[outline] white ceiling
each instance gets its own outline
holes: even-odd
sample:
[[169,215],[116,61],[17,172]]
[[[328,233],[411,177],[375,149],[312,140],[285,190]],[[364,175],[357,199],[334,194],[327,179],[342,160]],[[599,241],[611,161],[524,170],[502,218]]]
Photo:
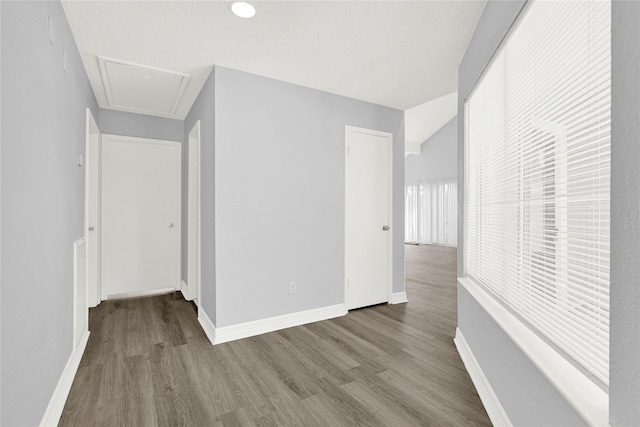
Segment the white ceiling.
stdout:
[[[256,17],[243,20],[231,14],[228,1],[63,1],[63,6],[99,104],[103,108],[123,109],[109,106],[97,56],[189,75],[190,80],[174,114],[154,113],[159,116],[184,119],[213,66],[219,65],[404,110],[414,107],[457,90],[457,67],[487,0],[458,1],[255,1]],[[138,86],[132,81],[130,89],[135,91]]]
[[421,145],[441,128],[457,115],[458,109],[458,93],[454,92],[407,110],[405,112],[405,154],[420,154],[421,150]]

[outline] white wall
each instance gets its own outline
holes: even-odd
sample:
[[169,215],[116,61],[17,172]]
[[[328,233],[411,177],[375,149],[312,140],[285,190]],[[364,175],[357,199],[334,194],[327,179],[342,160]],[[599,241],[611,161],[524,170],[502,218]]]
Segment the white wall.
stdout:
[[[396,232],[393,241],[394,260],[393,269],[394,292],[404,292],[403,202],[404,174],[404,112],[230,69],[216,66],[215,193],[216,285],[217,301],[216,327],[225,326],[337,304],[344,302],[344,142],[345,124],[393,133],[393,228]],[[297,293],[291,297],[288,292],[291,280],[297,283]]]
[[457,116],[448,122],[421,145],[420,155],[412,154],[405,158],[405,183],[407,184],[437,179],[457,177]]
[[[1,224],[0,253],[2,306],[0,323],[1,359],[1,426],[31,426],[39,424],[66,363],[72,351],[73,311],[73,242],[83,236],[84,208],[84,168],[77,166],[77,156],[85,152],[85,109],[90,107],[95,118],[99,116],[95,99],[60,3],[46,1],[24,2],[2,2],[1,7],[1,133],[2,155],[0,167]],[[53,18],[53,45],[48,38],[48,15]],[[63,49],[67,56],[67,71],[63,72]]]

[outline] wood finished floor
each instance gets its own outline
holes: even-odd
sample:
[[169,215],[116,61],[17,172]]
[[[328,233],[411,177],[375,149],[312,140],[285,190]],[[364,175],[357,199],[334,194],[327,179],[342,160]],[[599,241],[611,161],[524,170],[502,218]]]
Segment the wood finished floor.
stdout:
[[456,322],[456,253],[454,248],[406,245],[406,287],[410,303],[397,305],[383,305],[352,311],[347,316],[215,346],[211,346],[197,321],[195,307],[175,293],[138,299],[107,301],[90,310],[90,338],[61,418],[60,426],[410,426],[486,426],[491,424],[453,344]]

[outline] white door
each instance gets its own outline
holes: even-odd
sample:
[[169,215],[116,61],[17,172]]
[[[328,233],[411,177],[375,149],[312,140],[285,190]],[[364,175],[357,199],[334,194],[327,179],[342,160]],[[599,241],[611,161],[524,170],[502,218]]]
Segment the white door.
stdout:
[[345,130],[346,153],[345,226],[345,298],[347,309],[353,309],[389,301],[391,286],[391,213],[390,209],[391,173],[390,161],[391,157],[392,134],[347,126]]
[[85,183],[85,229],[86,267],[87,298],[89,307],[96,307],[106,295],[102,295],[100,288],[100,167],[101,134],[89,107],[86,111]]
[[187,287],[185,294],[185,298],[189,300],[195,300],[197,307],[200,303],[200,223],[200,122],[198,120],[188,135],[188,254]]
[[165,141],[110,135],[102,135],[102,245],[101,282],[108,295],[125,294],[136,294],[168,288],[179,288],[180,264],[181,149],[179,142]]

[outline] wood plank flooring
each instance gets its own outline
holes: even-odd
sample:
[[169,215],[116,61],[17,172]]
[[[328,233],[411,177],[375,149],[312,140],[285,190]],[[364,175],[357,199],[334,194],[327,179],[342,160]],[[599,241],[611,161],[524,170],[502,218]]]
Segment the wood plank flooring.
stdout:
[[410,303],[397,305],[383,305],[352,311],[347,316],[215,346],[211,346],[197,321],[195,307],[176,293],[138,299],[107,301],[90,310],[90,339],[61,418],[60,426],[408,426],[489,426],[490,422],[453,344],[456,322],[456,248],[406,245],[406,287]]

